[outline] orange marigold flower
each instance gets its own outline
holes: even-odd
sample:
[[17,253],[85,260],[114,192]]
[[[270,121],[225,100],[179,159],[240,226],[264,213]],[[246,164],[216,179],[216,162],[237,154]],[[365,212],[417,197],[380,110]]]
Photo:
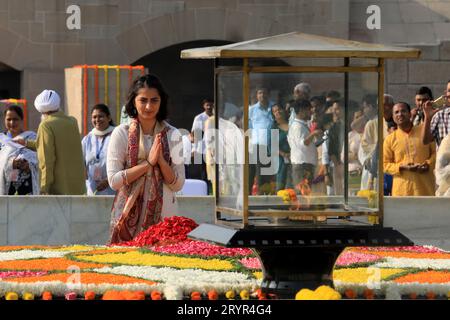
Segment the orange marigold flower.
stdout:
[[83,262],[74,261],[64,258],[38,258],[40,259],[20,260],[16,260],[0,261],[0,269],[13,270],[39,270],[54,271],[58,270],[65,271],[70,267],[75,266],[79,267],[81,269],[86,269],[99,268],[110,265],[97,263]]
[[434,292],[427,292],[426,297],[428,298],[426,299],[433,300],[437,297],[436,296]]
[[109,290],[104,293],[102,297],[102,300],[124,300],[122,295],[117,291]]
[[410,293],[409,298],[414,300],[417,299],[417,294],[415,292],[411,292],[413,293]]
[[217,291],[213,289],[214,290],[210,290],[207,295],[208,295],[208,299],[211,300],[218,300],[218,295]]
[[375,295],[373,290],[369,289],[365,289],[364,292],[364,296],[365,298],[370,300],[374,299]]
[[159,291],[155,290],[153,291],[152,291],[150,295],[152,300],[162,300],[161,293]]
[[357,295],[355,291],[351,289],[347,289],[346,291],[345,289],[344,295],[349,299],[354,299],[358,296]]
[[[117,284],[134,284],[136,283],[152,285],[156,283],[148,280],[139,279],[129,276],[124,275],[104,274],[97,273],[91,272],[81,272],[80,275],[80,280],[82,284],[102,284],[106,283]],[[66,282],[70,276],[70,274],[64,273],[56,273],[35,277],[9,278],[2,280],[9,282],[27,283],[42,282],[57,281]]]
[[111,290],[105,292],[102,298],[102,300],[145,300],[145,293],[142,291],[115,291]]
[[196,291],[195,291],[191,293],[191,300],[202,300],[201,293]]
[[406,275],[398,278],[393,281],[400,283],[415,283],[413,282],[422,283],[428,283],[426,284],[435,283],[446,283],[450,282],[450,272],[444,271],[436,271],[430,270],[432,271],[425,271]]
[[52,293],[48,291],[46,291],[42,293],[42,300],[52,300]]
[[126,300],[145,300],[145,292],[143,291],[126,291]]
[[95,300],[96,294],[92,291],[87,291],[85,294],[85,300]]

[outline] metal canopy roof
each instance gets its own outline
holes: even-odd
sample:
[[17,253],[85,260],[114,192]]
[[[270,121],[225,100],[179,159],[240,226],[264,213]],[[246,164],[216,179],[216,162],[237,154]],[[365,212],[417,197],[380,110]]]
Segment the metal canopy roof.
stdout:
[[284,57],[299,58],[303,57],[314,58],[333,58],[345,57],[368,58],[420,58],[420,50],[411,48],[388,46],[377,44],[367,43],[295,32],[283,34],[221,46],[187,49],[181,51],[181,58],[189,59],[236,58],[269,58]]

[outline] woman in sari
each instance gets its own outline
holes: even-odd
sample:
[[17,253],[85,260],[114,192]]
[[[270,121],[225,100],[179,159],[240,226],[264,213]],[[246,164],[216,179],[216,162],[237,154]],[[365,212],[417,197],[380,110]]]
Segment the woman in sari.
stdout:
[[175,193],[182,189],[185,181],[182,137],[179,131],[166,122],[168,96],[157,77],[148,74],[138,78],[133,83],[126,104],[126,112],[131,119],[130,124],[122,124],[115,128],[112,133],[107,154],[107,172],[109,184],[112,188],[117,191],[113,206],[110,245],[131,240],[152,225],[158,223],[165,217],[177,215],[178,211]]
[[18,105],[11,105],[4,111],[4,122],[6,131],[0,134],[0,166],[1,170],[0,179],[0,194],[5,195],[18,195],[39,194],[39,183],[38,164],[36,152],[30,150],[12,142],[12,139],[36,140],[36,133],[23,130],[23,111]]
[[108,182],[106,171],[106,160],[107,152],[112,132],[114,128],[109,109],[105,104],[98,104],[93,107],[91,115],[91,120],[94,128],[82,140],[82,145],[83,155],[87,173],[86,186],[88,195],[114,195],[115,191],[110,188]]

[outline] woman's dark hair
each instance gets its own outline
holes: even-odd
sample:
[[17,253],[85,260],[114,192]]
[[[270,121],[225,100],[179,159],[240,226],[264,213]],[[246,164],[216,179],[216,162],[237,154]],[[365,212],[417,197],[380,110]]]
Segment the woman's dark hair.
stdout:
[[24,118],[24,116],[22,108],[17,105],[10,105],[5,109],[4,114],[5,117],[8,111],[12,111],[16,113],[22,121]]
[[282,118],[286,121],[288,121],[288,118],[287,113],[285,108],[283,108],[281,103],[276,103],[271,106],[271,112],[273,116],[273,109],[274,107],[278,107],[281,113]]
[[130,89],[125,106],[125,110],[128,116],[135,119],[138,115],[134,102],[139,90],[143,88],[153,88],[157,90],[160,96],[161,100],[160,107],[158,112],[156,116],[157,121],[162,121],[166,119],[168,114],[168,95],[164,89],[159,79],[154,75],[150,74],[146,74],[135,79]]
[[114,123],[111,117],[111,114],[108,106],[100,103],[101,104],[96,104],[92,109],[91,114],[95,111],[93,110],[98,110],[104,113],[108,116],[109,116],[111,120],[109,121],[109,125],[112,126],[114,126]]

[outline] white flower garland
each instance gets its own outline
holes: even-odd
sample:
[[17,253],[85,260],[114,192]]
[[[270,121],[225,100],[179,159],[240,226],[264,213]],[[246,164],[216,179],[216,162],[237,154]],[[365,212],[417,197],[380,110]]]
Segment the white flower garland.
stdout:
[[450,259],[433,259],[403,258],[396,258],[386,257],[384,262],[376,263],[370,267],[375,268],[392,268],[397,269],[406,268],[429,269],[450,269]]
[[27,250],[12,251],[0,252],[0,261],[19,260],[27,259],[46,258],[59,258],[63,257],[68,254],[68,251],[58,251],[36,250],[31,250],[25,249]]
[[248,275],[236,272],[207,271],[196,269],[176,269],[167,267],[161,268],[138,266],[119,266],[117,267],[105,267],[92,270],[95,272],[113,274],[127,275],[133,277],[138,277],[149,280],[165,282],[166,288],[164,291],[169,290],[169,296],[177,297],[181,294],[179,292],[188,294],[193,291],[198,291],[206,293],[208,291],[214,289],[218,292],[223,293],[229,290],[239,291],[244,290],[254,290],[260,285],[260,281],[255,279],[249,279]]

